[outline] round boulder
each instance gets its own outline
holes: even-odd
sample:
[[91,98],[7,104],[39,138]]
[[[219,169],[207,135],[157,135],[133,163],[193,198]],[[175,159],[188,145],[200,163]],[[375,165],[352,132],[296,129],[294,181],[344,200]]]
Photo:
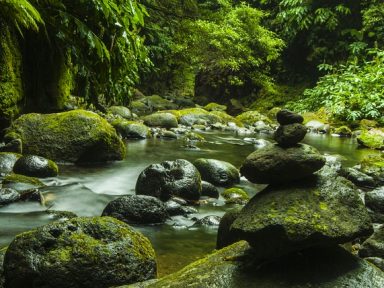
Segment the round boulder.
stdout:
[[326,161],[324,157],[313,147],[305,144],[298,144],[297,146],[288,148],[283,148],[277,145],[267,146],[252,153],[247,157],[240,169],[241,174],[245,176],[250,181],[254,183],[266,184],[273,183],[282,183],[307,177],[311,175],[323,167]]
[[298,123],[293,123],[295,124],[291,124],[279,126],[279,128],[275,131],[274,135],[274,139],[280,146],[285,147],[290,147],[295,145],[304,139],[305,136],[307,132],[307,128],[303,125]]
[[32,177],[44,178],[49,177],[53,177],[57,176],[58,172],[58,166],[52,161],[39,156],[33,155],[27,155],[23,156],[17,160],[13,168],[14,173]]
[[200,158],[196,160],[195,159],[194,164],[199,171],[203,180],[213,184],[214,185],[226,187],[230,186],[234,184],[239,183],[240,179],[239,171],[236,167],[229,163],[224,161],[213,159]]
[[173,114],[169,113],[155,113],[144,117],[144,124],[151,127],[160,127],[169,129],[170,128],[174,128],[178,127],[178,123],[177,119]]
[[221,194],[227,204],[239,204],[243,205],[247,203],[250,199],[250,198],[247,192],[240,188],[233,187],[233,188],[226,189],[222,194]]
[[283,109],[276,113],[276,118],[279,124],[282,125],[286,125],[290,124],[299,123],[299,124],[303,123],[304,119],[301,115],[298,114],[286,109]]
[[121,117],[125,119],[132,119],[132,113],[129,108],[122,106],[112,106],[108,108],[108,112],[114,115],[120,116]]
[[213,198],[219,198],[219,192],[217,188],[212,184],[208,182],[204,181],[202,181],[201,184],[202,184],[202,188],[201,195]]
[[57,288],[76,287],[110,287],[133,283],[150,279],[156,277],[156,264],[154,251],[148,239],[126,224],[111,217],[94,217],[90,218],[80,217],[61,222],[55,222],[21,234],[16,237],[9,246],[5,255],[4,264],[5,287],[11,288],[30,287],[53,287]]
[[177,196],[187,200],[197,200],[200,198],[201,190],[201,178],[199,172],[193,164],[186,160],[182,159],[178,159],[174,161],[167,161],[157,164],[153,164],[144,169],[139,176],[136,185],[136,195],[146,195],[153,196],[167,202],[172,196]]
[[161,223],[165,222],[168,217],[168,214],[165,205],[158,199],[154,197],[143,195],[127,195],[114,200],[109,203],[103,211],[102,216],[110,216],[118,219],[122,221],[127,223],[152,224],[157,223]]

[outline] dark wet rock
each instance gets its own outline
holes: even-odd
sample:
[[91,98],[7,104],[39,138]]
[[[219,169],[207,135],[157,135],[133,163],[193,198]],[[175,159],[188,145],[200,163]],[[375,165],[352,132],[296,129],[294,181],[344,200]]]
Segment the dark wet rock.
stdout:
[[22,154],[23,152],[22,146],[22,142],[21,139],[13,139],[11,140],[3,146],[0,147],[0,152],[10,152]]
[[366,193],[365,194],[365,203],[366,207],[370,210],[368,210],[374,223],[384,223],[384,186],[368,192]]
[[34,155],[27,155],[19,158],[15,164],[13,168],[14,173],[27,176],[40,178],[53,177],[57,176],[58,172],[58,166],[52,161],[43,157]]
[[352,182],[356,185],[362,187],[375,187],[376,183],[374,179],[370,176],[363,173],[354,168],[342,168],[340,171],[340,175],[344,177]]
[[9,246],[5,256],[4,263],[5,286],[9,288],[32,287],[54,287],[58,288],[77,287],[108,287],[138,282],[156,277],[156,264],[154,251],[148,239],[140,233],[135,231],[129,225],[110,217],[97,217],[87,218],[75,218],[62,222],[55,222],[21,234],[16,237]]
[[384,260],[383,258],[375,257],[367,257],[363,259],[371,263],[383,271],[384,271]]
[[129,224],[152,224],[161,223],[165,222],[168,217],[166,207],[163,202],[158,199],[154,197],[143,195],[127,195],[114,200],[109,203],[105,208],[101,216],[110,216],[118,219]]
[[218,230],[217,236],[216,249],[220,249],[224,247],[228,246],[240,240],[235,238],[233,233],[230,233],[230,228],[233,223],[239,215],[241,212],[242,207],[238,206],[226,212],[222,218],[221,218]]
[[20,198],[20,194],[16,190],[9,188],[1,188],[0,191],[0,207],[6,205],[10,204],[19,200]]
[[74,110],[66,112],[51,114],[25,114],[13,122],[12,126],[8,129],[8,133],[15,133],[19,135],[23,143],[23,153],[27,155],[38,155],[54,161],[65,161],[81,163],[94,162],[100,162],[123,159],[125,155],[125,146],[111,125],[104,119],[95,113],[83,110]]
[[285,125],[299,123],[299,124],[303,123],[304,119],[303,116],[293,112],[286,109],[282,109],[276,113],[276,118],[279,124],[281,125]]
[[128,120],[132,119],[133,117],[132,113],[129,108],[122,106],[112,106],[108,108],[108,112],[114,115],[116,115]]
[[240,178],[239,172],[236,167],[229,163],[221,160],[200,158],[193,162],[193,163],[199,171],[203,180],[218,186],[222,186],[227,187],[240,182]]
[[187,200],[197,200],[200,198],[201,190],[201,178],[199,173],[193,164],[186,160],[182,159],[178,159],[174,161],[167,161],[157,164],[153,164],[144,169],[139,176],[136,185],[136,194],[153,196],[165,201],[174,196],[180,197]]
[[233,188],[226,189],[221,195],[225,200],[226,204],[237,204],[244,205],[248,202],[250,198],[247,192],[240,188],[233,187]]
[[181,215],[185,216],[189,214],[193,214],[198,213],[197,209],[194,208],[190,206],[185,206],[185,204],[181,204],[178,202],[172,199],[170,199],[164,203],[168,214],[171,216],[174,216]]
[[22,175],[12,173],[12,174],[7,175],[3,180],[2,185],[3,183],[3,188],[12,188],[16,190],[23,190],[42,187],[46,186],[39,180],[39,179]]
[[34,189],[30,189],[19,191],[20,195],[20,200],[22,201],[29,202],[29,201],[33,202],[37,202],[44,206],[45,202],[45,199],[43,195],[39,190],[40,189],[32,188]]
[[219,198],[219,192],[217,188],[212,184],[208,182],[204,181],[201,182],[202,187],[201,196],[205,196],[213,198]]
[[219,226],[221,218],[221,217],[214,215],[209,215],[197,220],[192,226],[193,227],[215,227]]
[[298,144],[297,147],[283,148],[277,145],[267,146],[254,152],[247,157],[240,169],[241,174],[245,176],[250,181],[256,183],[283,183],[304,178],[309,176],[323,167],[325,163],[325,158],[314,148],[305,144]]
[[254,250],[243,240],[230,246],[215,252],[189,265],[177,272],[164,277],[155,282],[149,282],[132,285],[124,288],[137,288],[141,287],[156,288],[170,287],[174,288],[195,287],[203,288],[222,287],[228,288],[251,287],[276,288],[306,288],[310,287],[323,288],[348,287],[384,288],[384,273],[369,263],[352,255],[340,247],[319,247],[292,254],[269,263],[262,265],[254,259],[253,254]]
[[359,251],[359,256],[362,257],[375,257],[384,258],[384,226],[382,226],[375,230],[375,231],[373,235],[363,242]]
[[342,177],[325,177],[316,175],[308,179],[282,186],[269,186],[252,198],[244,208],[232,225],[230,230],[234,238],[248,241],[252,247],[257,248],[259,258],[266,259],[283,255],[312,246],[338,244],[345,243],[360,237],[368,237],[373,231],[370,217],[354,185]]
[[294,124],[282,125],[275,131],[274,135],[274,139],[280,146],[285,147],[289,147],[294,146],[298,143],[303,140],[307,132],[307,128],[304,125],[297,123]]
[[0,152],[0,174],[1,174],[5,175],[10,173],[13,171],[13,167],[16,162],[21,156],[20,154],[7,152]]
[[173,114],[169,113],[158,112],[160,113],[155,113],[144,117],[143,120],[144,120],[144,124],[151,127],[160,127],[169,129],[170,128],[174,128],[178,127],[178,123],[177,119]]
[[123,138],[130,139],[145,139],[150,137],[151,133],[148,127],[142,123],[130,121],[122,120],[116,120],[118,121],[113,121],[112,124],[116,130]]

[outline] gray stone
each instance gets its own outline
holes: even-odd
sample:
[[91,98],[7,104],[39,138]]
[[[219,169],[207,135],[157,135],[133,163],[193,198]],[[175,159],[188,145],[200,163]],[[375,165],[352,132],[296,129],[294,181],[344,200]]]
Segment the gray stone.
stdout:
[[193,163],[199,171],[203,180],[215,185],[227,187],[240,182],[240,178],[239,172],[236,167],[229,163],[221,160],[200,158],[193,162]]
[[122,106],[112,106],[108,108],[108,112],[114,115],[116,115],[128,120],[130,120],[133,118],[132,113],[129,108]]
[[373,222],[376,223],[384,223],[384,186],[383,186],[373,190],[366,193],[365,194],[365,204],[368,209],[371,216]]
[[16,190],[9,188],[1,188],[0,191],[0,207],[4,205],[7,205],[17,201],[20,199],[20,194]]
[[294,146],[298,143],[303,140],[307,132],[307,128],[304,125],[296,123],[295,124],[283,125],[278,128],[275,132],[274,135],[274,139],[280,146],[285,147],[289,147]]
[[14,173],[31,177],[36,177],[40,178],[53,177],[57,176],[58,172],[58,166],[52,161],[43,157],[34,155],[27,155],[23,156],[17,160],[13,168]]
[[178,123],[177,119],[173,114],[169,113],[165,113],[159,112],[160,113],[155,113],[144,117],[143,120],[144,120],[144,124],[151,127],[160,127],[169,129],[170,128],[174,128],[178,127]]
[[217,188],[212,184],[208,182],[204,181],[201,182],[202,186],[201,196],[205,196],[213,198],[219,198],[219,192]]
[[0,152],[0,174],[1,174],[5,175],[10,173],[13,171],[13,167],[16,162],[21,156],[22,155],[14,153],[6,152]]
[[375,230],[375,231],[373,235],[363,242],[359,251],[359,256],[362,257],[375,257],[384,258],[384,226],[382,226]]

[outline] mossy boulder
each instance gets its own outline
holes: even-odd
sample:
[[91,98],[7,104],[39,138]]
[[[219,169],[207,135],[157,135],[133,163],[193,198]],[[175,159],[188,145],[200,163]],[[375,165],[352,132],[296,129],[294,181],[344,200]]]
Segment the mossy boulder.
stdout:
[[205,106],[204,107],[205,110],[210,111],[225,111],[227,110],[227,106],[218,104],[219,103],[217,103],[212,102],[210,103]]
[[110,106],[107,111],[112,114],[128,120],[131,120],[133,116],[132,113],[129,108],[122,106]]
[[373,178],[375,183],[375,186],[379,187],[384,185],[384,154],[382,153],[380,154],[375,154],[369,155],[363,158],[361,162],[356,166],[354,168],[358,169],[361,172]]
[[219,160],[213,159],[200,158],[192,162],[196,167],[200,173],[203,180],[218,186],[228,187],[234,184],[239,183],[240,177],[239,170],[234,166],[231,163]]
[[344,125],[339,127],[333,130],[335,131],[333,133],[338,135],[342,137],[351,137],[352,135],[352,130],[347,126]]
[[369,212],[374,223],[384,223],[384,186],[383,186],[368,192],[366,193],[365,194],[365,204],[368,209]]
[[158,111],[176,109],[178,105],[158,95],[151,95],[153,96],[148,96],[140,100],[141,101],[147,105],[150,109],[152,111]]
[[218,230],[217,237],[216,245],[216,249],[221,249],[234,243],[240,240],[241,239],[236,239],[234,234],[230,232],[230,228],[233,223],[238,216],[240,215],[242,207],[240,206],[235,206],[237,207],[231,209],[227,211],[221,219]]
[[4,188],[12,188],[18,190],[25,190],[35,188],[44,187],[45,185],[39,179],[32,177],[16,174],[13,173],[8,175],[3,179],[2,184]]
[[56,163],[50,160],[40,156],[32,155],[26,155],[19,158],[16,162],[13,168],[14,173],[27,176],[40,178],[53,177],[57,176],[58,172],[58,167]]
[[79,163],[96,162],[100,162],[123,159],[125,155],[125,146],[111,125],[104,119],[95,113],[83,110],[76,110],[67,112],[51,114],[26,114],[18,118],[10,127],[9,132],[14,132],[19,135],[23,143],[23,150],[25,154],[38,155],[56,161],[66,161]]
[[132,101],[130,105],[131,111],[136,114],[141,115],[143,115],[151,113],[151,109],[146,104],[141,101]]
[[230,115],[223,111],[212,111],[210,113],[219,117],[220,117],[222,123],[228,124],[229,123],[235,123],[237,127],[244,127],[244,124],[240,121],[234,117]]
[[169,129],[178,127],[178,122],[176,118],[173,114],[169,113],[158,112],[144,117],[143,120],[144,120],[144,124],[151,127],[160,127]]
[[110,216],[120,220],[129,224],[151,224],[162,223],[166,221],[168,217],[168,214],[165,206],[162,201],[154,197],[143,195],[127,195],[114,200],[109,203],[105,208],[101,216]]
[[261,121],[265,122],[266,123],[272,123],[271,119],[257,111],[253,111],[255,110],[251,111],[248,111],[236,116],[236,119],[244,124],[251,126],[253,126],[256,122]]
[[381,227],[377,228],[373,235],[363,242],[359,251],[359,256],[362,257],[375,257],[384,258],[384,226],[379,226]]
[[128,139],[145,139],[151,137],[151,132],[149,128],[145,125],[143,123],[131,121],[123,120],[116,120],[111,123],[111,124],[122,137]]
[[262,183],[266,184],[273,183],[283,183],[304,178],[309,176],[323,167],[326,160],[314,147],[304,144],[298,144],[297,146],[288,148],[283,148],[277,145],[270,145],[255,151],[248,156],[240,168],[240,173],[253,183]]
[[219,198],[219,192],[217,188],[212,184],[206,181],[202,181],[201,183],[202,187],[201,196],[205,196],[213,198]]
[[224,201],[228,204],[240,204],[242,205],[247,203],[250,199],[250,198],[247,192],[240,188],[234,187],[227,189],[220,195],[226,200]]
[[214,124],[218,122],[222,122],[222,119],[218,116],[205,110],[201,108],[189,108],[185,109],[168,111],[173,114],[177,117],[177,118],[180,124],[187,126],[192,126],[196,124],[205,125],[210,125]]
[[22,155],[16,153],[6,152],[0,152],[0,174],[4,174],[3,175],[11,173],[16,162]]
[[126,224],[111,217],[98,217],[84,218],[75,218],[62,222],[55,222],[21,234],[16,237],[9,246],[5,255],[4,264],[5,286],[9,288],[32,287],[98,287],[102,288],[138,282],[156,277],[156,264],[154,251],[148,239]]
[[231,226],[230,231],[235,239],[247,240],[251,245],[257,249],[257,257],[261,259],[268,259],[304,249],[311,246],[338,244],[349,242],[359,237],[368,237],[373,232],[370,218],[356,188],[348,181],[341,177],[329,177],[317,175],[309,179],[282,186],[269,186],[252,198],[243,209]]
[[140,283],[119,288],[162,288],[166,287],[179,288],[190,287],[201,288],[224,287],[228,288],[251,287],[276,288],[306,288],[310,287],[323,288],[348,287],[359,287],[380,288],[384,286],[384,273],[369,263],[352,255],[339,246],[312,248],[299,253],[295,253],[271,262],[262,265],[253,258],[254,250],[244,241],[240,241],[194,262],[177,272],[164,277],[156,281]]
[[364,130],[363,130],[361,134],[357,137],[357,140],[360,146],[366,147],[368,148],[375,149],[384,150],[384,129],[382,128],[374,128],[376,129]]
[[178,159],[174,161],[165,161],[158,164],[153,164],[144,169],[139,176],[136,185],[136,195],[147,195],[155,197],[165,201],[169,200],[171,197],[175,196],[180,197],[186,200],[190,200],[195,201],[199,199],[201,194],[201,177],[199,172],[193,164],[186,160],[182,159]]
[[362,129],[369,129],[378,127],[378,125],[379,125],[377,121],[373,120],[366,119],[362,119],[359,123],[359,128]]

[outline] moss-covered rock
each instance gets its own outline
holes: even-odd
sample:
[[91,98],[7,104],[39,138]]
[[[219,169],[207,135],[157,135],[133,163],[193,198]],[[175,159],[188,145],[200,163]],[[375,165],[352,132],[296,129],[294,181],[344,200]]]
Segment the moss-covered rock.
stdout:
[[282,125],[275,131],[274,136],[274,140],[282,147],[290,147],[294,146],[301,141],[302,141],[307,133],[307,128],[303,125],[299,123],[294,123],[292,124]]
[[365,203],[366,207],[370,210],[368,210],[374,223],[384,223],[384,186],[383,186],[368,192],[366,193],[365,194]]
[[33,177],[44,178],[49,177],[53,177],[57,176],[58,172],[58,167],[56,163],[51,160],[45,158],[40,156],[32,155],[26,155],[19,158],[16,162],[13,168],[13,172],[17,174]]
[[212,184],[208,182],[204,181],[201,182],[202,187],[201,196],[205,196],[213,198],[219,198],[219,192],[217,188]]
[[374,182],[375,182],[375,186],[379,187],[384,185],[384,154],[382,153],[380,154],[375,154],[369,155],[363,158],[361,162],[356,166],[354,168],[358,169],[361,172],[373,178]]
[[236,119],[241,122],[250,126],[253,126],[256,122],[261,121],[265,122],[266,123],[272,123],[272,121],[266,116],[257,111],[248,111],[236,116]]
[[12,172],[13,171],[13,167],[18,159],[22,156],[21,155],[16,153],[4,152],[0,152],[0,174],[8,174]]
[[168,112],[174,114],[177,118],[180,124],[188,126],[191,126],[196,124],[207,125],[211,125],[218,122],[222,122],[222,119],[218,116],[205,110],[201,108],[186,108],[188,109],[176,110],[172,110]]
[[212,103],[207,104],[204,108],[205,110],[210,111],[225,111],[227,110],[227,106],[218,104],[219,103],[210,102]]
[[378,125],[379,125],[377,121],[373,120],[366,119],[362,119],[359,123],[359,128],[362,129],[369,129],[378,127]]
[[199,171],[203,180],[218,186],[227,187],[240,182],[240,175],[238,169],[230,163],[224,161],[213,159],[199,158],[193,162],[193,163]]
[[4,178],[2,183],[4,188],[12,188],[18,190],[24,190],[34,188],[44,187],[45,185],[39,179],[22,175],[12,173],[8,175]]
[[151,111],[158,111],[176,109],[177,107],[178,106],[174,103],[158,95],[151,95],[153,96],[148,96],[140,100],[144,103],[149,107],[150,107]]
[[169,200],[173,195],[188,200],[197,200],[200,198],[201,190],[201,177],[198,171],[193,164],[186,160],[182,159],[178,159],[174,161],[165,161],[158,164],[153,164],[144,169],[139,176],[136,185],[136,194],[153,196],[165,201]]
[[309,179],[282,186],[269,186],[252,198],[242,210],[232,225],[230,231],[235,239],[247,240],[251,246],[257,248],[258,258],[265,259],[276,257],[312,246],[346,243],[359,237],[367,237],[373,232],[370,218],[356,188],[348,181],[341,177],[330,177],[317,175]]
[[384,150],[384,129],[380,128],[374,128],[376,129],[364,130],[363,130],[361,134],[357,137],[357,140],[360,146],[366,147],[368,148],[375,149]]
[[211,114],[215,115],[219,117],[220,117],[222,123],[228,124],[229,123],[234,123],[239,127],[244,127],[244,124],[240,121],[234,117],[230,115],[223,111],[212,111]]
[[143,115],[151,113],[151,109],[144,103],[140,101],[132,101],[130,105],[130,107],[133,113],[140,115]]
[[131,121],[123,120],[116,120],[111,123],[111,124],[122,137],[128,139],[143,139],[150,138],[151,136],[151,132],[149,128],[145,125],[143,123]]
[[162,223],[166,221],[168,217],[168,214],[165,206],[162,201],[154,197],[143,195],[126,195],[110,202],[105,208],[101,216],[110,216],[120,220],[129,224],[151,224]]
[[94,217],[90,218],[75,218],[62,222],[55,222],[21,234],[16,237],[9,246],[5,255],[4,264],[5,286],[9,288],[32,287],[107,287],[138,282],[156,277],[156,264],[154,251],[148,239],[140,233],[135,231],[129,225],[110,217]]
[[322,109],[321,107],[318,111],[314,112],[306,112],[302,114],[302,115],[304,119],[303,123],[304,125],[311,121],[317,121],[327,124],[325,123],[329,123],[329,119],[330,117],[326,109],[323,107]]
[[125,146],[111,125],[105,120],[93,112],[82,110],[76,110],[67,112],[51,114],[26,114],[18,118],[10,127],[9,132],[14,132],[20,135],[23,145],[24,153],[29,154],[42,156],[55,161],[65,161],[81,163],[92,162],[99,162],[124,159],[125,153]]
[[182,288],[186,287],[201,288],[224,287],[228,288],[251,287],[276,288],[305,288],[309,287],[324,288],[347,287],[358,287],[381,288],[384,284],[384,273],[369,263],[352,255],[339,246],[314,248],[292,254],[278,260],[261,265],[253,257],[254,250],[243,240],[230,246],[215,252],[187,266],[181,270],[157,281],[140,283],[119,288]]
[[129,108],[122,106],[112,106],[108,108],[108,112],[114,115],[119,116],[122,118],[129,120],[131,120],[133,116],[131,110],[130,112]]
[[339,127],[333,130],[335,131],[333,133],[343,137],[351,137],[352,135],[352,130],[347,126],[344,125]]
[[230,228],[233,223],[238,216],[240,215],[242,207],[238,206],[234,208],[227,211],[221,219],[218,230],[217,237],[216,245],[216,249],[220,249],[230,245],[240,240],[235,238],[237,236],[232,233],[230,233]]
[[169,129],[170,128],[174,128],[178,127],[178,122],[176,118],[173,114],[169,113],[162,112],[158,112],[144,117],[143,119],[145,124],[148,126],[153,127],[160,127]]
[[246,204],[249,200],[250,198],[247,192],[240,188],[234,187],[227,189],[220,195],[226,200],[224,201],[228,204]]
[[375,257],[384,258],[384,226],[380,226],[382,227],[377,228],[373,235],[363,242],[359,251],[359,256],[362,257]]

